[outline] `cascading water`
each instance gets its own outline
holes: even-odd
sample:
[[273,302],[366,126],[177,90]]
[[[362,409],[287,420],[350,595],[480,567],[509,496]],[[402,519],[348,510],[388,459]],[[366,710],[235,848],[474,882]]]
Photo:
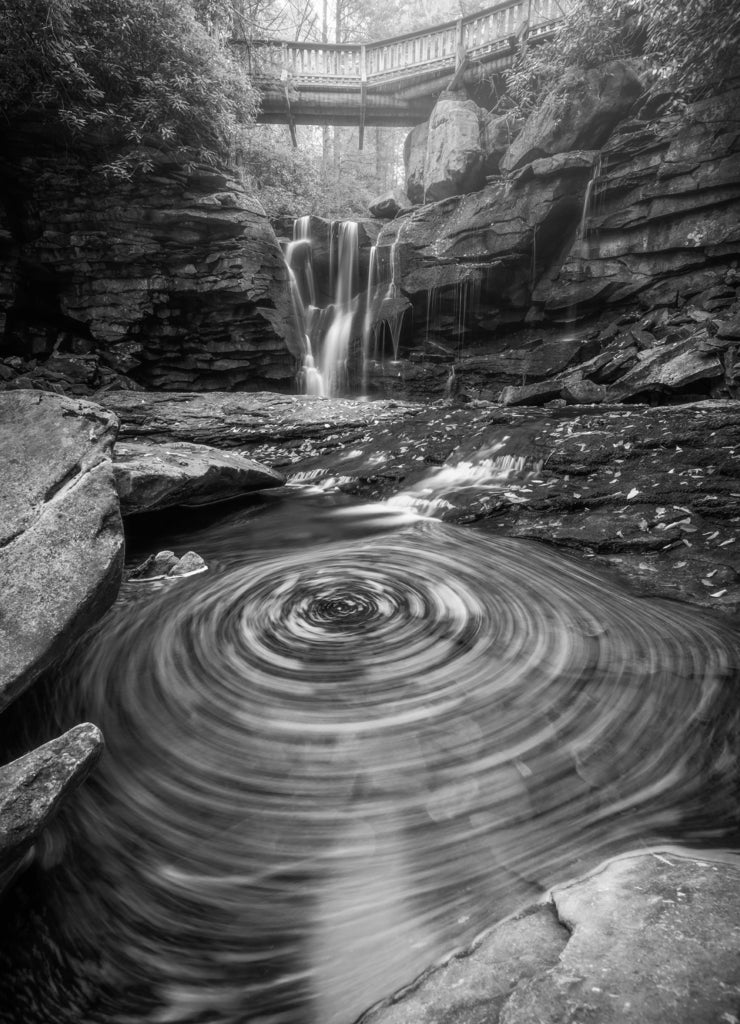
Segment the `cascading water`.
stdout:
[[363,328],[363,381],[366,381],[368,364],[372,361],[378,361],[381,357],[381,337],[385,331],[390,336],[394,361],[398,360],[402,327],[406,312],[405,308],[394,301],[400,298],[400,289],[398,281],[400,277],[398,242],[394,241],[389,247],[383,249],[381,254],[376,246],[371,247],[370,254],[365,317]]
[[[317,304],[317,292],[314,274],[310,216],[295,220],[293,241],[288,244],[285,255],[286,262],[296,282],[294,293],[300,305],[299,320],[303,324],[307,345],[299,384],[304,394],[336,396],[347,391],[349,384],[348,366],[352,336],[358,306],[359,268],[358,224],[352,221],[332,223],[330,230],[330,287],[334,297],[329,316],[322,316]],[[318,349],[318,367],[313,353]]]
[[589,219],[592,215],[596,206],[598,198],[598,187],[600,183],[603,172],[603,161],[601,155],[595,161],[592,175],[587,185],[583,206],[582,213],[577,236],[579,240],[584,240],[587,238],[589,229]]
[[358,243],[358,226],[356,222],[348,221],[339,223],[336,251],[335,305],[333,318],[324,338],[320,356],[320,369],[327,395],[338,395],[347,390],[349,349],[358,303],[359,248]]
[[[732,677],[740,663],[737,638],[730,628],[692,608],[635,599],[611,580],[539,546],[420,519],[402,508],[342,505],[342,499],[292,489],[168,539],[168,544],[196,548],[211,566],[208,574],[127,592],[78,657],[65,682],[55,681],[61,725],[86,719],[101,725],[107,742],[106,757],[43,842],[30,884],[45,895],[43,918],[53,971],[37,961],[33,977],[20,953],[15,928],[0,953],[0,998],[5,1024],[245,1024],[350,1024],[362,1010],[503,914],[612,852],[649,842],[728,843],[737,821],[737,779],[728,752],[739,718]],[[490,451],[467,464],[441,467],[417,490],[428,514],[437,499],[470,482],[507,489],[539,468]]]

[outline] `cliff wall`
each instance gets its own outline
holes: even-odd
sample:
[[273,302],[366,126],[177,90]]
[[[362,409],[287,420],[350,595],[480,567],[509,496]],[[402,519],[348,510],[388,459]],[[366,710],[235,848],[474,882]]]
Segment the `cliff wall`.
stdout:
[[292,389],[301,347],[291,303],[288,277],[276,237],[259,203],[245,191],[234,171],[194,162],[187,153],[153,154],[153,173],[130,180],[108,181],[94,166],[90,152],[49,139],[39,130],[4,135],[0,161],[0,354],[5,361],[0,372],[6,383],[17,379],[85,394],[102,386],[125,386],[124,372],[144,386],[166,389]]

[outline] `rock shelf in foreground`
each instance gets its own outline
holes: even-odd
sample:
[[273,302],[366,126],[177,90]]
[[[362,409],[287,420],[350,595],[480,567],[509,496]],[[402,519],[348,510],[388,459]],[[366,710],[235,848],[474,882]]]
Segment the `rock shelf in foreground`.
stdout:
[[717,861],[672,850],[656,850],[614,858],[579,880],[553,888],[549,900],[495,926],[468,949],[422,975],[415,983],[363,1016],[360,1024],[552,1024],[581,1021],[603,1024],[712,1024],[736,1021],[740,994],[740,857]]
[[198,505],[219,502],[253,491],[282,485],[285,479],[278,472],[233,452],[222,452],[208,446],[183,442],[160,444],[148,442],[123,442],[116,445],[114,455],[114,472],[123,515],[157,510],[176,505]]
[[7,706],[69,647],[114,601],[120,584],[123,555],[123,534],[110,457],[117,428],[116,416],[90,403],[45,392],[17,391],[0,394],[0,450],[3,454],[3,485],[0,494],[0,578],[4,581],[0,593],[0,710]]

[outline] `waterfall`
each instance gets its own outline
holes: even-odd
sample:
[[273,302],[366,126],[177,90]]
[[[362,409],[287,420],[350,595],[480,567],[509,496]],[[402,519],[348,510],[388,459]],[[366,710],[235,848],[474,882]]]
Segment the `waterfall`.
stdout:
[[348,382],[349,347],[358,300],[357,296],[359,267],[358,225],[353,220],[339,223],[336,252],[334,289],[335,301],[333,318],[324,340],[320,356],[319,366],[327,395],[336,396],[346,389]]
[[[366,285],[361,287],[360,280],[358,223],[352,221],[332,222],[329,231],[329,292],[332,301],[323,310],[319,305],[319,290],[314,267],[314,240],[311,235],[311,217],[302,217],[294,222],[292,241],[285,247],[285,259],[291,279],[291,291],[305,342],[304,361],[298,378],[301,393],[334,397],[347,393],[354,383],[350,371],[350,344],[356,336],[361,343],[361,389],[364,394],[367,389],[367,371],[370,360],[379,358],[379,343],[384,330],[391,341],[394,362],[398,359],[405,307],[400,301],[400,251],[395,241],[388,249],[386,259],[380,259],[386,250],[371,247]],[[360,307],[360,292],[366,289],[363,311]]]
[[594,211],[598,194],[597,190],[603,170],[602,165],[602,158],[600,155],[595,162],[592,175],[587,185],[577,237],[580,241],[587,237],[588,229],[588,222]]

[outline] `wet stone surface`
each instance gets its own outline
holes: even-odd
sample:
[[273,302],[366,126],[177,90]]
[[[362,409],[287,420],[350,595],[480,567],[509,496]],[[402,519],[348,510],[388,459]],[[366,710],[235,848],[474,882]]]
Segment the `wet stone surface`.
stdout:
[[539,541],[583,556],[626,577],[640,594],[676,598],[734,615],[740,605],[740,406],[728,400],[659,407],[614,405],[539,409],[524,407],[506,409],[480,402],[458,407],[442,403],[427,408],[424,416],[368,423],[345,433],[335,423],[323,437],[304,440],[294,446],[259,444],[244,452],[282,470],[290,481],[334,488],[369,501],[395,499],[446,521],[475,525],[498,534]]

